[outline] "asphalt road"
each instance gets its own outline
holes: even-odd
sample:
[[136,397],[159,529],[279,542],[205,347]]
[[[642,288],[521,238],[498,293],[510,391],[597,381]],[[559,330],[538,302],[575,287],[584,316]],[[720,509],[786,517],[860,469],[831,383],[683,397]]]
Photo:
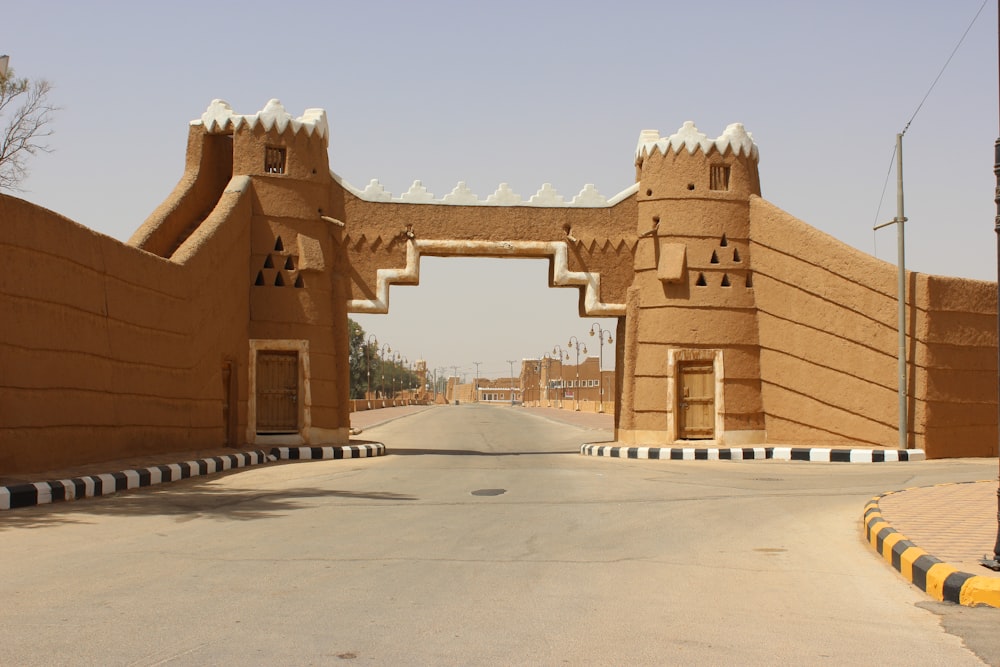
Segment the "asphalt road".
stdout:
[[995,461],[954,461],[869,465],[748,462],[631,461],[580,456],[579,445],[607,435],[549,421],[515,408],[467,405],[435,408],[364,431],[363,437],[385,442],[390,454],[376,459],[308,462],[266,466],[103,498],[16,510],[0,518],[0,664],[151,665],[257,664],[500,665],[824,664],[950,665],[1000,664],[999,611],[938,605],[903,580],[864,543],[858,526],[865,501],[886,490],[995,476]]

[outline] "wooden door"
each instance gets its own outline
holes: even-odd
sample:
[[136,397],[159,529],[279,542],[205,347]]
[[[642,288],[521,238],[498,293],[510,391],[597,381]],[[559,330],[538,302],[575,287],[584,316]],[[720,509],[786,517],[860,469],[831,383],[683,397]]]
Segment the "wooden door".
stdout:
[[257,355],[256,394],[256,429],[258,433],[294,433],[298,431],[298,353],[294,351],[259,351]]
[[712,363],[699,362],[679,365],[678,382],[678,439],[714,439],[715,408],[714,403],[715,386],[714,367]]

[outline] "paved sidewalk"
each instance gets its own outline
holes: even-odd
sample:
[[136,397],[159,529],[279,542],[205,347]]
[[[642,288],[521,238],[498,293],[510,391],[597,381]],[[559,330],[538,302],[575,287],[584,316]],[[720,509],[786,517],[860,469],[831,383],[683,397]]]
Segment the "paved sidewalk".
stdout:
[[1000,608],[1000,573],[987,569],[980,564],[981,559],[992,556],[997,533],[997,481],[989,480],[920,487],[887,493],[872,499],[865,508],[863,519],[863,531],[868,543],[905,579],[935,599],[972,606],[983,604]]
[[909,489],[880,497],[879,506],[883,517],[893,528],[929,553],[961,570],[979,575],[1000,577],[1000,573],[982,567],[979,562],[986,554],[992,554],[997,534],[997,481],[981,481],[980,482],[947,484]]

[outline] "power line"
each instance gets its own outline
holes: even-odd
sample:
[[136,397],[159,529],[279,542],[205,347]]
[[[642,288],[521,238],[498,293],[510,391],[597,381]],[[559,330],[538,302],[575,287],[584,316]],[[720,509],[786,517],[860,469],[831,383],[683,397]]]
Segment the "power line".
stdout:
[[925,102],[928,98],[956,53],[961,46],[969,32],[987,4],[988,0],[984,0],[981,6],[956,45],[928,90],[917,107],[910,119],[906,124],[901,134],[905,135],[906,132]]
[[[905,134],[935,87],[943,74],[987,4],[988,0],[983,0],[982,4],[964,32],[924,96],[902,130],[901,135]],[[894,143],[892,154],[873,223],[873,227],[878,224],[881,208],[896,156],[896,144]],[[875,243],[875,234],[873,229],[873,246]],[[877,256],[877,244],[874,249]]]

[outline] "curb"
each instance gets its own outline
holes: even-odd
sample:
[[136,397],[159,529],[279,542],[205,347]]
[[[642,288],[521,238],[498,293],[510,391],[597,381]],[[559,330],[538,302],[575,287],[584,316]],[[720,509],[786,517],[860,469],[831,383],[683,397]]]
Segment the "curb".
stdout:
[[267,452],[263,450],[249,451],[176,463],[66,479],[0,486],[0,511],[65,501],[109,495],[119,492],[144,487],[284,460],[309,460],[365,458],[384,455],[386,449],[382,443],[367,443],[359,445],[316,447],[276,447]]
[[319,460],[363,458],[368,458],[385,455],[385,446],[381,443],[374,442],[358,445],[333,446],[319,447],[276,447],[271,450],[271,456],[276,460]]
[[850,463],[871,463],[921,461],[926,459],[925,451],[919,449],[901,450],[847,449],[780,447],[719,448],[626,447],[595,444],[583,444],[580,451],[582,455],[635,459],[674,460],[763,460]]
[[927,553],[894,529],[882,516],[879,506],[879,499],[902,491],[893,491],[874,497],[865,507],[862,522],[865,538],[878,554],[882,557],[909,582],[937,601],[947,601],[966,606],[986,605],[1000,608],[1000,578],[972,574],[960,571],[953,566]]

